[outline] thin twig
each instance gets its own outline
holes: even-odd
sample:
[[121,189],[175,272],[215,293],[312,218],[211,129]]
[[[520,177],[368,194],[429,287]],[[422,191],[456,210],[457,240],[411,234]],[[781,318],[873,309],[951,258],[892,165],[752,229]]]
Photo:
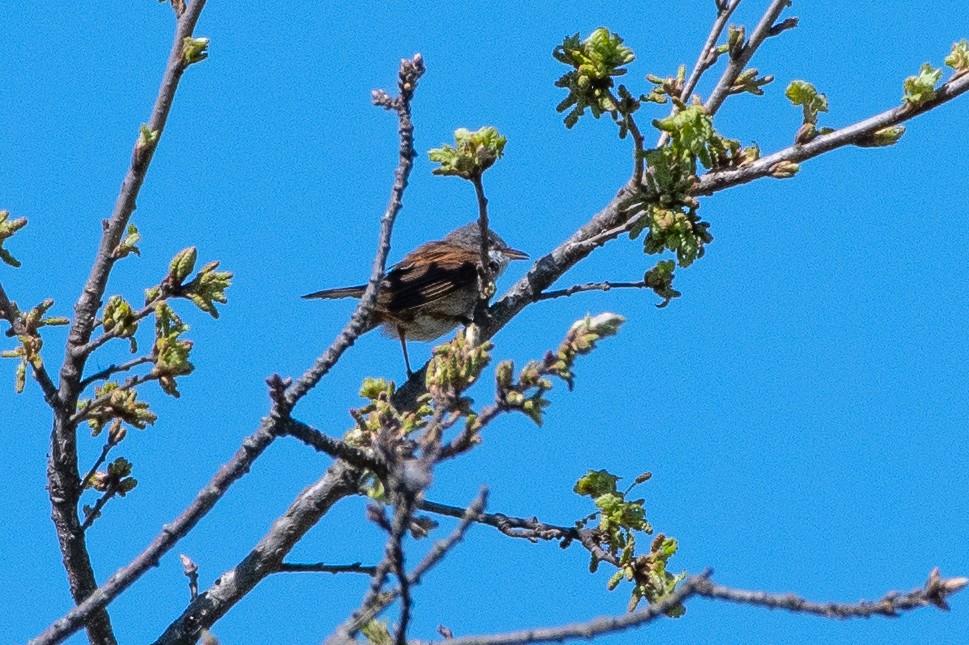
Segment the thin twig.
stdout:
[[278,573],[293,573],[312,572],[336,574],[341,573],[360,573],[369,575],[373,575],[376,571],[376,566],[366,566],[358,562],[347,565],[330,565],[322,563],[287,563],[285,562],[280,564],[277,570]]
[[[509,537],[524,539],[534,542],[538,540],[560,540],[563,546],[567,546],[573,541],[577,541],[600,561],[619,566],[619,560],[608,552],[602,549],[596,538],[596,532],[591,529],[561,526],[543,523],[536,518],[529,519],[509,516],[502,514],[478,513],[472,520],[479,523],[494,527]],[[424,500],[419,505],[420,510],[432,513],[454,517],[463,517],[466,509]]]
[[[734,11],[740,5],[740,0],[726,0],[723,4],[717,3],[718,14],[690,74],[684,84],[683,90],[679,97],[682,102],[687,102],[703,74],[715,63],[718,58],[715,54],[719,37]],[[662,131],[655,147],[660,148],[669,140],[669,132]],[[675,101],[671,107],[670,116],[674,116],[678,111]]]
[[183,554],[179,555],[183,568],[183,573],[187,578],[189,583],[190,597],[190,601],[196,600],[198,596],[198,567],[196,563],[187,556]]
[[480,257],[478,269],[479,283],[479,298],[475,312],[476,316],[485,310],[490,296],[489,290],[494,278],[491,266],[489,251],[490,241],[489,230],[488,201],[483,188],[482,176],[480,173],[473,176],[471,181],[474,185],[478,207],[478,223],[480,231]]
[[732,57],[722,75],[704,105],[706,112],[711,116],[715,114],[731,91],[732,87],[743,70],[756,51],[767,38],[773,35],[772,30],[778,18],[785,8],[790,5],[792,0],[772,0],[755,29],[736,57]]
[[109,432],[109,437],[102,449],[102,450],[98,458],[94,464],[82,479],[81,484],[82,489],[87,487],[88,483],[94,475],[99,467],[105,462],[108,454],[112,448],[119,443],[111,440],[111,435]]
[[85,531],[92,526],[94,521],[100,516],[101,511],[106,504],[117,492],[117,490],[114,485],[109,484],[107,488],[97,500],[94,506],[85,510],[85,518],[80,528]]
[[82,380],[79,385],[82,390],[97,380],[104,380],[114,374],[127,371],[137,366],[147,363],[154,362],[154,358],[148,355],[145,355],[121,364],[113,364],[106,368]]
[[348,323],[329,347],[316,360],[313,366],[304,373],[287,391],[284,405],[277,406],[280,414],[285,414],[325,376],[342,355],[369,326],[377,299],[379,287],[384,275],[393,225],[397,215],[401,209],[403,196],[413,164],[413,125],[410,113],[410,106],[417,82],[425,70],[422,56],[418,53],[411,59],[402,59],[398,73],[399,96],[391,100],[383,91],[374,91],[373,103],[397,111],[399,140],[398,164],[389,202],[381,220],[381,228],[377,250],[366,289]]
[[355,466],[373,471],[379,475],[386,471],[386,467],[373,452],[349,445],[345,442],[329,436],[299,421],[289,418],[280,422],[279,433],[292,436],[319,451],[338,459],[342,459]]
[[[46,369],[45,365],[41,362],[28,361],[35,379],[41,388],[45,401],[51,408],[57,410],[60,406],[60,401],[58,397],[58,391]],[[13,333],[19,335],[25,332],[21,323],[20,313],[15,303],[9,299],[1,283],[0,286],[0,319],[7,320]]]
[[578,284],[564,289],[542,293],[536,299],[540,301],[562,297],[567,297],[581,292],[592,291],[608,291],[615,288],[647,288],[648,286],[644,280],[637,282],[605,282]]
[[801,162],[838,148],[862,142],[882,129],[900,124],[920,114],[944,104],[969,90],[969,73],[952,79],[939,87],[932,98],[915,107],[904,105],[893,108],[859,122],[817,137],[806,143],[794,145],[735,169],[712,171],[700,177],[693,195],[709,195],[724,189],[740,185],[771,174],[772,169],[780,162]]

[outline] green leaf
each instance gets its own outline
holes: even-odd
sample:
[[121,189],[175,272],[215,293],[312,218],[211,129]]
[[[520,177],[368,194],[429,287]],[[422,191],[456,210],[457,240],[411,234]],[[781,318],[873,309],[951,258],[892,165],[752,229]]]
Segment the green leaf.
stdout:
[[935,68],[929,63],[923,63],[917,75],[907,77],[903,83],[903,100],[905,104],[914,107],[922,104],[934,98],[935,94],[935,87],[941,78],[943,70]]
[[207,57],[208,53],[207,49],[210,41],[208,37],[201,37],[197,38],[190,36],[186,36],[183,40],[183,57],[186,64],[190,65],[199,62]]
[[790,100],[793,105],[802,107],[803,113],[803,122],[806,124],[816,124],[819,112],[828,112],[828,102],[826,96],[818,92],[814,86],[808,82],[800,80],[794,80],[788,86],[785,92],[785,96]]
[[877,131],[871,135],[856,142],[856,145],[860,147],[883,147],[893,145],[899,141],[905,131],[905,126],[898,125],[887,127]]
[[663,302],[657,305],[657,308],[664,308],[670,303],[672,299],[680,297],[681,293],[672,287],[674,276],[675,261],[669,260],[664,260],[658,262],[654,267],[646,272],[644,276],[644,281],[648,288],[652,289],[659,297],[663,298]]
[[606,494],[615,493],[617,489],[616,485],[620,478],[612,474],[605,470],[590,470],[577,481],[573,489],[574,492],[582,496],[587,496],[594,499]]
[[193,272],[197,256],[197,248],[193,246],[184,249],[176,254],[171,261],[169,267],[169,275],[176,285],[180,285]]
[[140,250],[137,245],[141,238],[140,234],[134,224],[129,224],[127,228],[127,235],[118,246],[114,249],[113,256],[117,259],[123,258],[132,253],[140,256]]

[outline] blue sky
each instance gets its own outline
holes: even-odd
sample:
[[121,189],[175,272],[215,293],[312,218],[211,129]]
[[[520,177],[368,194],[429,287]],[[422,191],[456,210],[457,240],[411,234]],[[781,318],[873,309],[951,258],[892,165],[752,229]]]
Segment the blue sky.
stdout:
[[[705,258],[676,276],[683,297],[661,311],[647,292],[585,294],[530,306],[497,336],[495,356],[523,362],[556,345],[572,321],[588,312],[616,311],[629,319],[619,335],[579,362],[575,392],[556,387],[543,429],[509,416],[490,427],[477,451],[440,469],[429,498],[462,506],[488,483],[491,511],[567,524],[592,510],[570,487],[589,468],[604,468],[629,479],[648,469],[654,478],[641,489],[654,527],[681,540],[673,570],[712,568],[722,584],[850,602],[920,585],[934,565],[946,575],[969,574],[969,509],[967,203],[969,97],[915,119],[897,147],[882,150],[844,149],[806,163],[795,180],[761,180],[701,201],[714,238]],[[162,276],[173,253],[191,244],[236,275],[218,322],[184,304],[197,367],[175,402],[152,386],[142,392],[161,418],[153,428],[130,435],[118,452],[133,461],[139,486],[127,499],[112,501],[88,535],[100,581],[131,559],[186,505],[267,411],[265,376],[300,374],[343,326],[352,302],[301,302],[302,293],[365,279],[396,161],[396,121],[368,103],[372,88],[393,89],[398,60],[420,50],[429,66],[413,104],[418,157],[395,233],[392,258],[473,218],[473,191],[467,182],[433,176],[425,151],[449,141],[455,128],[495,125],[509,138],[505,157],[485,177],[494,226],[509,244],[540,258],[608,202],[629,173],[629,152],[608,121],[585,120],[568,132],[554,108],[563,95],[552,83],[564,71],[549,53],[564,36],[605,26],[621,34],[638,55],[625,82],[643,91],[645,73],[667,75],[693,61],[713,19],[713,3],[487,3],[232,3],[210,0],[195,33],[212,38],[209,59],[187,71],[133,217],[143,236],[142,255],[119,263],[108,289],[134,300]],[[0,265],[0,283],[23,308],[52,296],[58,315],[69,315],[94,255],[101,222],[111,211],[140,124],[147,120],[171,41],[171,9],[147,0],[134,3],[20,3],[6,7],[0,29],[7,54],[0,59],[0,208],[31,221],[7,246],[25,265],[16,270]],[[721,132],[773,151],[791,144],[801,115],[782,95],[790,79],[807,79],[827,94],[831,107],[821,125],[844,126],[899,103],[902,79],[928,60],[939,67],[953,41],[969,36],[964,3],[952,1],[882,5],[794,3],[802,26],[766,43],[752,64],[777,78],[763,97],[732,97],[715,120]],[[463,635],[574,621],[624,611],[629,589],[605,591],[609,571],[590,576],[584,550],[515,541],[478,526],[416,591],[413,637],[433,638],[440,623]],[[44,486],[50,419],[35,383],[13,394],[14,361],[0,362],[0,481],[10,517],[0,541],[0,643],[24,642],[71,607]],[[121,643],[149,642],[181,611],[189,595],[176,554],[187,553],[199,564],[203,589],[244,556],[299,490],[318,478],[330,462],[291,440],[278,440],[193,533],[110,608]],[[687,615],[601,642],[955,642],[969,630],[969,600],[955,597],[949,614],[926,608],[897,620],[838,622],[703,601],[690,603]],[[360,601],[364,577],[293,574],[270,577],[214,628],[222,643],[317,643]],[[337,435],[347,428],[361,378],[370,375],[404,378],[397,342],[372,334],[363,338],[297,410],[298,418]],[[363,500],[342,501],[296,548],[292,560],[370,563],[381,557],[380,534],[363,520]],[[637,241],[617,240],[565,275],[560,286],[595,280],[637,280],[652,263]],[[45,361],[59,365],[65,333],[60,328],[45,335]],[[766,2],[746,0],[733,20],[752,27]],[[82,470],[95,460],[101,441],[82,436]],[[101,368],[125,354],[119,344],[92,359]],[[498,286],[508,287],[528,269],[511,267]],[[415,343],[411,360],[426,360],[430,347]],[[491,399],[486,385],[474,392],[480,403]]]

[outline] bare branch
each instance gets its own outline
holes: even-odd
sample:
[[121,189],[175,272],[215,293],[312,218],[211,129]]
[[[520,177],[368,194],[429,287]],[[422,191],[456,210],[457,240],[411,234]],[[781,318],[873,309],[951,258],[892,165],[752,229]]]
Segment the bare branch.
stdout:
[[[615,617],[603,617],[584,622],[549,628],[539,628],[486,636],[471,636],[454,638],[444,641],[449,645],[513,645],[543,642],[557,642],[582,639],[587,640],[606,634],[613,633],[644,625],[664,616],[666,612],[675,608],[697,593],[697,586],[709,576],[709,572],[687,578],[678,589],[658,602],[647,606],[640,610]],[[430,645],[429,641],[415,641],[412,645]]]
[[608,291],[615,288],[646,288],[649,286],[643,281],[637,282],[607,282],[589,283],[574,285],[565,289],[546,292],[539,295],[536,300],[545,300],[563,297],[567,297],[581,292],[592,291]]
[[969,580],[964,577],[947,579],[941,578],[937,567],[930,574],[924,585],[907,593],[889,592],[879,601],[862,601],[851,604],[810,601],[792,594],[771,594],[766,592],[735,589],[715,584],[706,578],[695,586],[697,595],[720,600],[775,609],[786,609],[795,613],[807,613],[829,618],[843,619],[854,618],[869,618],[877,616],[897,617],[899,612],[908,611],[929,605],[948,611],[947,597],[962,590]]
[[82,391],[89,385],[98,380],[104,380],[117,373],[128,371],[142,364],[154,362],[154,360],[151,356],[145,355],[121,364],[113,364],[106,368],[84,379],[80,382],[79,387]]
[[[877,602],[862,601],[855,604],[817,603],[789,594],[774,595],[763,592],[740,590],[717,585],[709,580],[710,572],[687,578],[678,589],[658,602],[647,606],[641,610],[614,617],[605,617],[559,627],[535,629],[487,636],[470,636],[445,640],[448,645],[512,645],[543,642],[558,642],[581,639],[585,640],[647,624],[661,617],[668,611],[684,603],[693,596],[698,596],[771,608],[782,608],[797,613],[807,613],[838,619],[878,616],[897,616],[900,611],[911,610],[931,604],[946,610],[946,598],[964,588],[969,581],[965,578],[943,579],[936,568],[930,575],[925,585],[906,594],[890,592]],[[430,645],[425,641],[417,641],[413,645]]]
[[211,586],[186,608],[157,641],[154,645],[194,644],[202,629],[210,627],[250,591],[265,577],[279,570],[283,560],[294,546],[337,501],[357,491],[360,472],[342,462],[336,462],[321,479],[304,490],[294,501],[284,515],[277,519],[270,530],[238,565],[220,575],[217,583]]
[[331,437],[299,421],[289,418],[280,421],[278,433],[292,436],[317,450],[338,459],[342,459],[355,466],[371,470],[378,474],[386,472],[386,465],[371,451],[358,448],[349,445],[345,442]]
[[[599,560],[619,567],[619,562],[613,555],[601,548],[596,539],[595,531],[591,529],[553,525],[541,522],[536,518],[528,519],[508,516],[501,514],[479,513],[471,518],[475,522],[491,526],[511,537],[525,539],[534,542],[538,540],[560,540],[564,548],[576,540]],[[464,509],[425,500],[419,504],[419,509],[432,513],[454,517],[463,517]]]
[[336,574],[341,573],[360,573],[370,575],[374,575],[376,568],[375,566],[365,566],[358,562],[347,565],[330,565],[322,563],[284,563],[279,564],[278,573],[290,573],[313,572]]
[[361,334],[369,329],[373,310],[384,273],[394,221],[402,206],[402,200],[415,155],[413,148],[413,125],[410,114],[410,105],[417,82],[426,69],[419,53],[409,60],[401,60],[398,77],[400,95],[392,100],[384,91],[374,91],[373,98],[374,104],[397,111],[399,123],[398,131],[400,139],[397,168],[389,202],[381,221],[381,230],[376,254],[367,286],[349,322],[329,347],[288,391],[280,413],[285,414],[318,383]]
[[491,295],[489,287],[494,279],[494,275],[490,268],[489,245],[490,241],[489,230],[488,201],[483,189],[482,174],[479,173],[473,176],[471,180],[474,185],[478,207],[478,223],[480,230],[480,254],[478,271],[479,275],[479,296],[478,303],[474,312],[476,316],[486,311],[488,301]]

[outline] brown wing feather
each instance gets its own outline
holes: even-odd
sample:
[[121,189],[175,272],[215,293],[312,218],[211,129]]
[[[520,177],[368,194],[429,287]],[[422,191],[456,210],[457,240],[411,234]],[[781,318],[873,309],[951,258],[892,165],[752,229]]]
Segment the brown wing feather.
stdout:
[[[387,273],[385,277],[386,289],[382,289],[381,296],[382,305],[392,311],[399,311],[442,298],[467,285],[477,279],[477,271],[473,260],[467,261],[461,257],[463,250],[445,242],[430,242],[419,247],[410,253]],[[420,258],[421,262],[415,262],[415,257]]]

